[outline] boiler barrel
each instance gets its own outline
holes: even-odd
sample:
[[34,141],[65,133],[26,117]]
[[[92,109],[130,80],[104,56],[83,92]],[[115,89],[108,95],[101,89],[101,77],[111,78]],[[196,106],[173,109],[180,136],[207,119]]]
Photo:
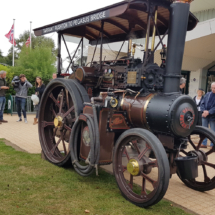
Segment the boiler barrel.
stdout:
[[158,94],[151,94],[146,97],[140,97],[136,99],[129,97],[124,98],[121,104],[122,109],[127,112],[128,119],[130,123],[133,127],[144,128],[150,130],[155,133],[159,133],[172,134],[179,137],[187,137],[192,132],[196,125],[197,121],[197,109],[196,105],[192,99],[188,96],[177,94],[172,95]]

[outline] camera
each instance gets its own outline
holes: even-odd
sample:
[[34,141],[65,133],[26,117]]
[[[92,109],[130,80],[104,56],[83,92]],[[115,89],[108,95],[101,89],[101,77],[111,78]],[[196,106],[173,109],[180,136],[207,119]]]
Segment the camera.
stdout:
[[19,84],[20,80],[18,76],[14,76],[13,80],[12,81],[13,86],[14,88],[18,88],[19,86]]

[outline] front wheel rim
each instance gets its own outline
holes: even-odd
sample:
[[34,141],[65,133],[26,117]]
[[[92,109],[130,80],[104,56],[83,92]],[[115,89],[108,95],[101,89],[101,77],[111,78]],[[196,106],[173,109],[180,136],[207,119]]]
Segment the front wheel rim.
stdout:
[[[115,156],[116,159],[114,164],[115,174],[116,179],[119,187],[121,191],[125,196],[127,198],[134,203],[139,204],[143,204],[148,202],[153,201],[154,197],[158,191],[159,185],[159,181],[161,180],[160,175],[161,167],[156,158],[154,159],[148,157],[153,154],[153,150],[149,143],[146,142],[143,144],[143,140],[138,136],[134,136],[132,137],[128,137],[123,140],[119,146]],[[136,176],[132,174],[127,172],[127,166],[123,164],[123,157],[127,159],[127,163],[133,156],[138,162],[141,160],[146,160],[150,163],[150,167],[154,170],[151,173],[147,174],[140,170],[139,176]],[[128,152],[128,146],[129,148],[128,142],[131,146],[137,152],[135,157],[134,154]],[[137,177],[142,177],[140,178],[142,186],[136,186],[134,181],[137,181]],[[144,147],[140,147],[141,141]],[[157,175],[152,175],[156,172],[157,170]],[[144,169],[148,169],[145,166]]]

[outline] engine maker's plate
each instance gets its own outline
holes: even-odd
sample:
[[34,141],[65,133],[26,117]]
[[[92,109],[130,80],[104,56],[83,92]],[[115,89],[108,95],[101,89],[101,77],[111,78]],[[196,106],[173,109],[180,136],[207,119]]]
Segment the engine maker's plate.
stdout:
[[127,74],[127,84],[136,84],[137,72],[135,71],[129,71]]

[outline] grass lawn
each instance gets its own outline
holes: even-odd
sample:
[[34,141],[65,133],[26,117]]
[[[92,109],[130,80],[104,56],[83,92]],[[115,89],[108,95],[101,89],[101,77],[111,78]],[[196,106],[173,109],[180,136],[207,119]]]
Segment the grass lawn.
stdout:
[[42,160],[39,155],[31,154],[14,150],[13,148],[4,144],[4,140],[0,138],[0,214],[9,215],[17,214],[24,215],[31,215],[35,214],[42,215],[62,214],[69,215],[78,215],[85,214],[86,209],[90,211],[88,214],[107,215],[111,214],[122,215],[137,215],[141,214],[148,215],[155,215],[159,214],[166,215],[182,215],[187,214],[183,210],[173,206],[167,201],[162,201],[156,205],[146,209],[140,208],[126,201],[121,195],[113,176],[99,169],[99,178],[94,175],[87,177],[81,177],[72,169],[66,169],[55,166],[46,161]]

